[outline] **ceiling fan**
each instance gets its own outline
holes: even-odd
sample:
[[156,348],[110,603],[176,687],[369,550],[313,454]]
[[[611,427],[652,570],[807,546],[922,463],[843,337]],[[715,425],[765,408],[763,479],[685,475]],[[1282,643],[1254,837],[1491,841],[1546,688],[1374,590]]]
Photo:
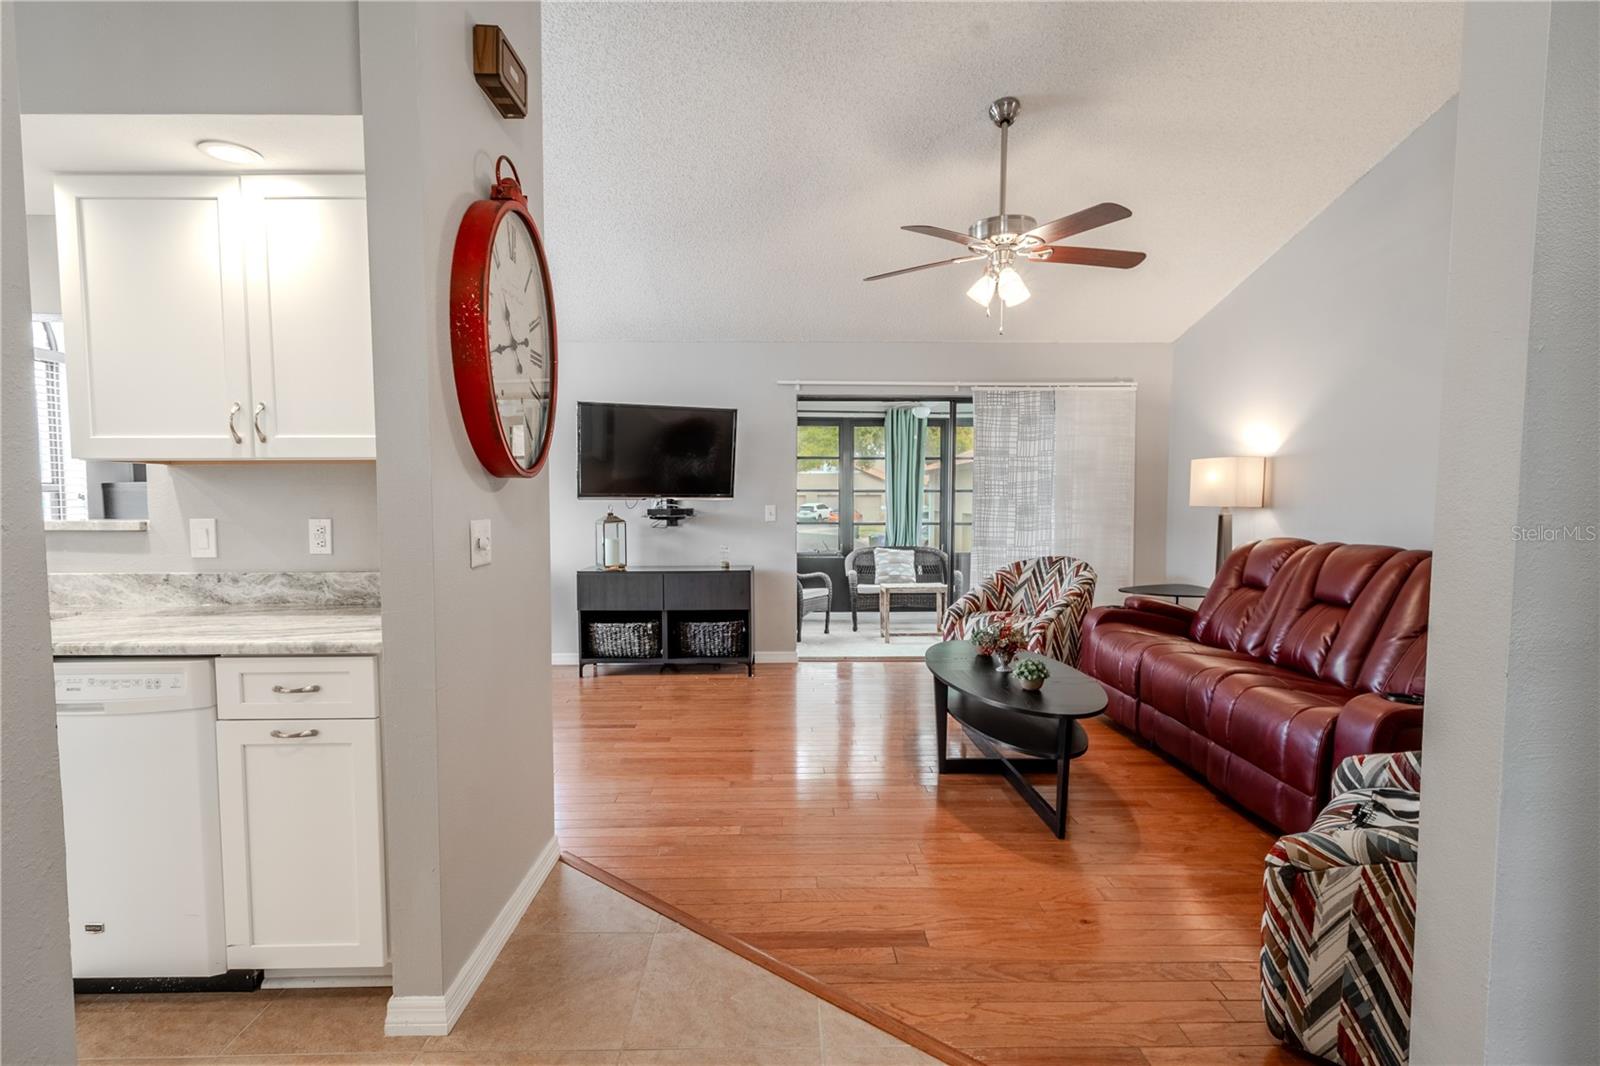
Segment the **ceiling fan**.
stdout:
[[969,254],[870,276],[863,280],[873,281],[946,265],[986,261],[984,273],[965,294],[988,312],[998,296],[1001,308],[999,333],[1004,334],[1004,309],[1027,300],[1031,294],[1016,267],[1021,262],[1060,263],[1127,269],[1138,265],[1146,258],[1145,253],[1054,244],[1058,240],[1130,217],[1133,212],[1117,203],[1102,203],[1040,225],[1033,216],[1006,213],[1007,144],[1009,127],[1016,121],[1021,105],[1017,98],[1008,96],[996,100],[989,109],[989,117],[1001,131],[999,213],[974,222],[965,233],[928,225],[910,225],[901,228],[965,245]]

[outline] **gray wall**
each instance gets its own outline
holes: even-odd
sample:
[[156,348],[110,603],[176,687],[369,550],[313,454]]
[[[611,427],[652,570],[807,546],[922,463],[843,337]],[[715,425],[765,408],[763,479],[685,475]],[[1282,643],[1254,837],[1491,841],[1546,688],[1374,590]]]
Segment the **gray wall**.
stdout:
[[1189,460],[1218,455],[1271,454],[1268,508],[1235,512],[1235,544],[1274,535],[1427,548],[1431,546],[1456,107],[1453,101],[1435,114],[1302,230],[1175,343],[1167,530],[1167,574],[1173,579],[1208,583],[1214,571],[1216,510],[1188,506]]
[[1593,1063],[1600,1044],[1600,780],[1594,761],[1600,749],[1600,543],[1600,134],[1596,88],[1600,83],[1600,9],[1592,4],[1468,4],[1462,71],[1434,580],[1423,789],[1424,845],[1420,854],[1411,1063]]
[[0,927],[0,1060],[8,1064],[62,1064],[76,1061],[68,943],[63,828],[54,717],[44,554],[38,487],[38,459],[29,320],[28,273],[11,5],[0,5],[0,528],[5,532],[0,541]]
[[[537,3],[362,3],[360,31],[377,392],[378,484],[385,636],[382,670],[388,863],[396,996],[441,994],[554,835],[550,709],[548,476],[506,482],[484,474],[463,432],[452,374],[446,301],[455,233],[465,207],[487,195],[496,155],[510,154],[523,175],[532,213],[542,218],[539,70],[540,12]],[[474,23],[498,23],[513,41],[535,87],[528,120],[501,119],[471,79],[470,30]],[[468,569],[468,522],[481,517],[493,522],[493,564]]]
[[[910,381],[1055,381],[1124,378],[1138,381],[1136,464],[1135,573],[1138,580],[1159,580],[1165,565],[1167,426],[1172,353],[1167,345],[996,343],[659,343],[572,342],[562,346],[558,421],[551,467],[553,649],[564,658],[577,654],[574,571],[593,564],[593,525],[607,511],[608,501],[577,499],[575,405],[578,400],[730,406],[739,410],[735,499],[726,501],[693,501],[698,515],[677,529],[652,529],[641,510],[616,509],[629,523],[629,560],[636,564],[715,563],[721,545],[729,545],[733,562],[757,566],[754,642],[758,655],[780,658],[794,656],[794,577],[795,567],[794,470],[795,388],[776,384],[781,378]],[[776,522],[763,521],[765,504],[776,506]]]
[[[149,525],[148,532],[52,532],[46,535],[50,572],[376,571],[379,567],[376,473],[372,462],[246,463],[207,465],[153,465],[148,467]],[[217,519],[217,558],[195,559],[189,555],[188,520],[208,517]],[[308,550],[308,518],[332,518],[334,550],[330,555],[311,555]]]
[[23,112],[33,114],[360,114],[361,96],[355,57],[357,50],[356,4],[350,0],[315,2],[64,2],[17,2]]

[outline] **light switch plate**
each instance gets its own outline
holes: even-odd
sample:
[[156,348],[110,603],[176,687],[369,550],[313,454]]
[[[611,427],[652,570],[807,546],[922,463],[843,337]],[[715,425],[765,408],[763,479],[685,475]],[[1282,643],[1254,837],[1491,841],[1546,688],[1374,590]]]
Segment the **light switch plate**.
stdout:
[[469,525],[470,545],[469,566],[473,568],[489,565],[492,560],[491,522],[487,519],[471,520]]
[[315,555],[329,555],[333,554],[332,533],[332,520],[328,518],[310,518],[308,522],[309,553]]
[[194,518],[189,521],[190,552],[192,558],[214,558],[218,557],[216,522],[214,518]]
[[766,504],[764,510],[764,522],[776,522],[776,506],[772,504]]

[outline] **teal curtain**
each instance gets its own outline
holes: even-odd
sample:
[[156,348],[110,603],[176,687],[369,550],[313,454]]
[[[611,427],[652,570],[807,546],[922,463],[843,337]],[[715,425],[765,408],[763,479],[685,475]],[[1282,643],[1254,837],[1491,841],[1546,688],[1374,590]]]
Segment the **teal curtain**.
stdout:
[[913,546],[919,543],[923,490],[925,418],[919,417],[911,407],[898,407],[887,410],[885,420],[886,461],[888,478],[886,543],[891,546]]

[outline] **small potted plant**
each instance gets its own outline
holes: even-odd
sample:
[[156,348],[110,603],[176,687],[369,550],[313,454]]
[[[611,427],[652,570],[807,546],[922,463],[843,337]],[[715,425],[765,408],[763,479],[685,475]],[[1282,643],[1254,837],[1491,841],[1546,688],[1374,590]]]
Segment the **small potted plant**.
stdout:
[[1049,676],[1049,670],[1043,661],[1037,659],[1027,658],[1019,661],[1012,667],[1012,676],[1018,682],[1019,687],[1027,691],[1038,691]]
[[1021,634],[1009,621],[981,625],[973,633],[972,640],[978,653],[990,657],[996,670],[1004,672],[1010,670],[1013,658],[1023,645]]

